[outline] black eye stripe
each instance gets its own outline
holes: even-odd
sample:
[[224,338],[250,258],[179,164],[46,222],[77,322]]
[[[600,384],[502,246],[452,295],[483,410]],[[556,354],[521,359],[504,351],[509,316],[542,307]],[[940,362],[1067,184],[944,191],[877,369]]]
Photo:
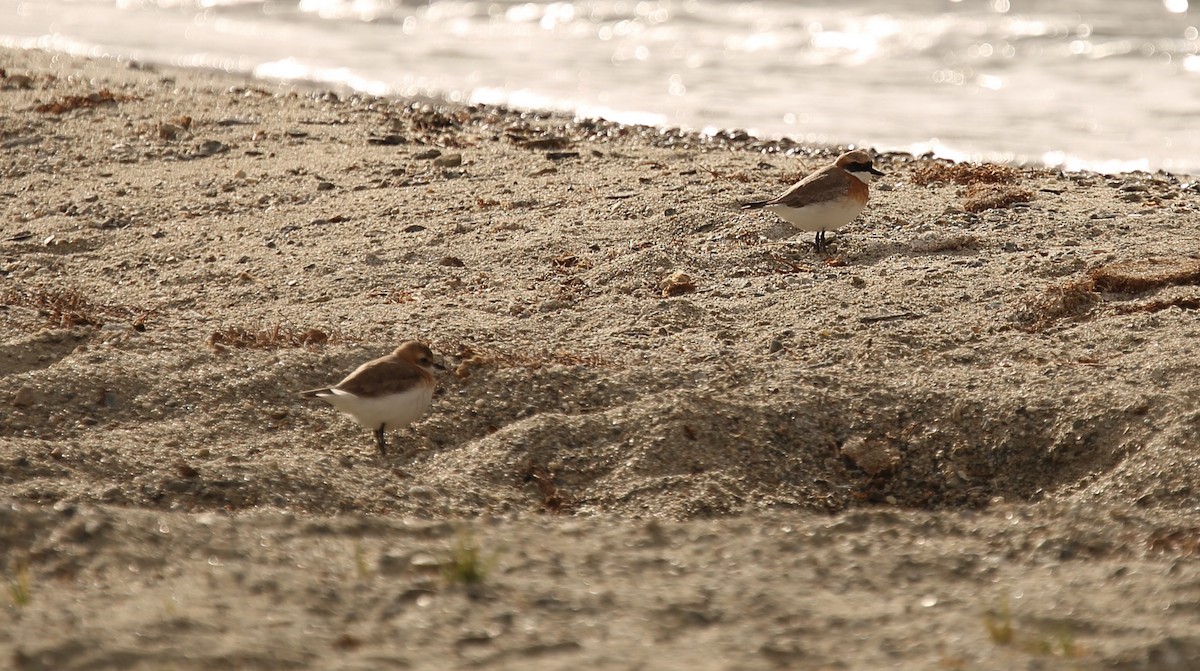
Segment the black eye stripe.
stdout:
[[862,162],[858,162],[854,163],[850,163],[847,168],[852,171],[868,171],[872,170],[872,163]]

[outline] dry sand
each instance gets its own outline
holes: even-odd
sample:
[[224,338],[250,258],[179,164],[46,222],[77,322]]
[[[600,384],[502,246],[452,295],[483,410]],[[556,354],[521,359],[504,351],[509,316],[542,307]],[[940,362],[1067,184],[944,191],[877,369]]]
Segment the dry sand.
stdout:
[[[1101,175],[944,164],[908,156],[880,155],[883,178],[862,218],[835,237],[832,257],[816,257],[767,213],[738,211],[736,202],[770,195],[829,159],[832,150],[758,141],[733,131],[711,138],[488,108],[464,108],[303,91],[206,74],[3,50],[0,86],[0,538],[7,591],[0,609],[0,668],[33,669],[1138,669],[1200,669],[1200,383],[1199,379],[1200,190],[1195,179],[1162,174]],[[370,434],[325,405],[297,397],[412,337],[425,339],[451,364],[427,418],[392,436],[395,454],[376,455]],[[466,586],[449,569],[467,568],[476,549],[483,580]]]

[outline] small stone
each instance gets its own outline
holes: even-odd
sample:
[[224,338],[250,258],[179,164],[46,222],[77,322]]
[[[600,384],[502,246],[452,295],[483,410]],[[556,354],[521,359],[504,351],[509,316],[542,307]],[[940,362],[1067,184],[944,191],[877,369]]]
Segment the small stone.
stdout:
[[34,389],[28,386],[24,386],[17,390],[14,395],[12,400],[12,404],[17,407],[27,407],[33,405],[36,401],[36,393]]
[[439,266],[452,267],[456,267],[460,268],[465,267],[465,263],[460,258],[452,256],[445,256],[439,262]]
[[442,563],[435,557],[431,555],[422,553],[418,553],[411,556],[408,560],[409,565],[415,568],[426,569],[439,569]]
[[662,296],[665,298],[679,296],[696,291],[696,285],[693,279],[688,274],[681,272],[675,272],[666,279],[662,285]]
[[388,134],[381,136],[374,136],[368,137],[367,142],[369,144],[375,145],[392,146],[402,144],[406,142],[405,137],[397,134]]
[[397,550],[387,550],[380,558],[378,564],[378,570],[382,575],[389,576],[394,576],[402,574],[410,567],[410,557],[406,552]]
[[853,437],[846,441],[841,450],[842,455],[850,459],[861,469],[871,475],[893,471],[900,463],[902,458],[899,450],[891,445],[875,440],[870,441],[861,437]]
[[26,89],[32,89],[34,84],[34,79],[28,75],[18,74],[12,74],[7,76],[5,83],[5,88]]
[[218,141],[213,140],[209,140],[201,143],[193,154],[198,157],[206,157],[229,151],[229,147]]
[[335,185],[331,182],[322,180],[318,182],[317,187],[317,191],[327,191],[335,189]]
[[453,153],[440,156],[434,159],[433,164],[438,167],[451,168],[462,166],[463,159],[462,155],[458,153]]
[[440,151],[436,149],[430,149],[418,153],[413,156],[414,159],[421,160],[430,160],[438,158],[442,155]]
[[172,141],[177,139],[179,135],[183,133],[184,129],[174,124],[168,123],[162,123],[158,129],[158,135],[161,140],[168,141]]

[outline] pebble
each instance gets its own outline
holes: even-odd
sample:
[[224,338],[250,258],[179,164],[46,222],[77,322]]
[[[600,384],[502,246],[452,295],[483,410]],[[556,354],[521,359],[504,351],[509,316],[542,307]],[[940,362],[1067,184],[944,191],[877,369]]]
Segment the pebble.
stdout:
[[40,143],[42,138],[40,136],[32,135],[34,136],[20,137],[16,138],[0,143],[0,149],[8,150],[23,146],[32,145]]
[[18,389],[14,395],[12,400],[12,404],[17,407],[27,407],[33,405],[36,401],[36,394],[35,389],[25,386]]
[[693,278],[685,273],[677,271],[668,277],[662,284],[662,296],[665,298],[679,296],[696,291],[696,284]]
[[387,550],[380,558],[378,564],[379,573],[386,576],[393,576],[402,574],[407,571],[410,565],[410,558],[408,554],[403,551],[397,550]]
[[158,129],[158,134],[159,138],[165,141],[174,141],[184,132],[183,128],[174,124],[168,123],[162,123]]
[[408,558],[408,564],[414,568],[425,569],[439,569],[442,563],[435,557],[429,554],[421,553],[417,553]]
[[402,144],[407,142],[406,137],[396,134],[389,134],[382,136],[376,136],[368,137],[367,142],[369,144],[375,145],[392,146]]
[[867,440],[862,437],[852,437],[845,443],[841,449],[842,454],[853,462],[861,469],[871,475],[892,471],[898,466],[902,458],[900,452],[894,447],[879,440]]
[[192,154],[193,157],[208,157],[220,153],[227,152],[230,148],[217,140],[208,140],[201,143],[197,149]]

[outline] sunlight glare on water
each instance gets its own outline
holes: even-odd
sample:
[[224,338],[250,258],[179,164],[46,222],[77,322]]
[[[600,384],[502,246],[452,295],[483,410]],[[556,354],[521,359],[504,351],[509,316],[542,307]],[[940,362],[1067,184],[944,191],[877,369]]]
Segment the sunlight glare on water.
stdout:
[[1200,43],[1195,15],[1187,0],[1140,3],[1093,0],[960,1],[954,0],[853,0],[797,3],[790,0],[578,0],[573,2],[413,0],[0,0],[0,45],[241,71],[270,79],[313,81],[379,95],[442,96],[455,101],[562,110],[627,122],[701,129],[740,128],[766,136],[937,153],[961,158],[1043,162],[1067,166],[1116,166],[1200,170]]

